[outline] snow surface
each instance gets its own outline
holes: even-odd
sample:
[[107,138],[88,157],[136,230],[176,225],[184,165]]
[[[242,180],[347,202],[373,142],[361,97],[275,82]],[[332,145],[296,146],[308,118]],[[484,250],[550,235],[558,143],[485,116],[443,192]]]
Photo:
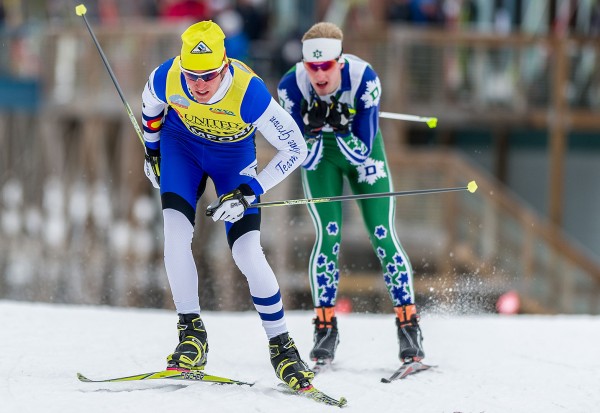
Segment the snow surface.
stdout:
[[[253,388],[160,380],[130,383],[80,383],[75,376],[77,371],[94,378],[132,375],[164,368],[166,356],[176,345],[176,315],[172,311],[53,305],[0,301],[0,412],[83,412],[81,413],[152,412],[331,412],[337,409],[276,391],[277,380],[269,362],[266,338],[255,313],[204,312],[203,317],[209,336],[209,361],[206,372],[256,382]],[[346,396],[349,401],[346,412],[476,412],[528,412],[600,412],[600,316],[485,316],[423,315],[421,323],[429,362],[440,367],[390,384],[380,383],[380,378],[389,375],[398,364],[394,321],[391,315],[339,314],[341,338],[334,370],[316,378],[313,384],[334,396]],[[303,356],[307,358],[312,340],[311,312],[287,312],[288,326]]]

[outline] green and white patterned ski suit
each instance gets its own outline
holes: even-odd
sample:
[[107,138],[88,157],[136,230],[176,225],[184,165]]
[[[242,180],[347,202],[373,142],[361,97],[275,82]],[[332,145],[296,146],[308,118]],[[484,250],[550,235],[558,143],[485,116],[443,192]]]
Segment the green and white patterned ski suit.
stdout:
[[[342,79],[340,87],[334,94],[339,101],[347,104],[352,115],[349,135],[341,136],[326,125],[316,139],[305,134],[310,152],[302,168],[302,180],[305,194],[307,198],[342,196],[344,178],[354,194],[365,194],[394,191],[378,121],[381,85],[375,72],[367,62],[353,55],[343,54],[345,64],[341,71]],[[381,263],[385,283],[394,307],[414,304],[413,277],[410,261],[400,242],[395,229],[395,197],[357,200],[374,251]],[[340,273],[338,260],[342,234],[342,202],[307,204],[316,230],[316,240],[310,257],[309,274],[314,306],[319,307],[335,306]],[[301,112],[302,102],[317,98],[303,64],[298,62],[282,79],[278,88],[280,104],[294,117],[300,128],[304,128]],[[330,96],[320,98],[329,103]]]

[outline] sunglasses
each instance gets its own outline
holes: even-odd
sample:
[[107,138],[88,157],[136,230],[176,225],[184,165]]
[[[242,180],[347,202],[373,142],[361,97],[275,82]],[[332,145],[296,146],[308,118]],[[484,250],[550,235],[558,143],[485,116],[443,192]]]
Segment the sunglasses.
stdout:
[[331,60],[322,62],[304,62],[305,66],[311,71],[316,73],[319,69],[323,71],[327,71],[331,69],[337,62],[338,64],[338,59],[333,59],[335,60]]
[[180,69],[186,78],[192,82],[196,82],[200,79],[205,82],[211,81],[218,77],[221,73],[226,63],[224,60],[222,64],[219,68],[206,72],[202,73],[198,73],[184,69],[179,62]]

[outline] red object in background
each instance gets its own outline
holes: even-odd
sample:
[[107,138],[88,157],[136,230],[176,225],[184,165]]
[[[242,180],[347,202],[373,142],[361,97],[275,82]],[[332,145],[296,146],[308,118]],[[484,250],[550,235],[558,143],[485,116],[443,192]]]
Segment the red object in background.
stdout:
[[511,290],[501,295],[498,299],[496,303],[496,310],[501,314],[518,314],[520,307],[520,299],[518,294],[515,290]]
[[167,2],[168,4],[161,10],[160,16],[166,20],[175,20],[189,18],[198,21],[206,20],[210,18],[210,11],[205,1],[191,0],[184,0],[180,1]]
[[351,313],[352,311],[352,303],[350,299],[345,297],[340,297],[336,302],[336,304],[335,309],[336,313]]

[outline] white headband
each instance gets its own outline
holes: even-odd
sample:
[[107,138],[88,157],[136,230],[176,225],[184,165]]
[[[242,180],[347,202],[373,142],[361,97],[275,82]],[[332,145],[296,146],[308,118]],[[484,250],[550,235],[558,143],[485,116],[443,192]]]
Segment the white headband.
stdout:
[[303,41],[302,52],[304,61],[311,62],[322,62],[337,59],[342,54],[342,42],[340,39],[324,38],[316,38]]

